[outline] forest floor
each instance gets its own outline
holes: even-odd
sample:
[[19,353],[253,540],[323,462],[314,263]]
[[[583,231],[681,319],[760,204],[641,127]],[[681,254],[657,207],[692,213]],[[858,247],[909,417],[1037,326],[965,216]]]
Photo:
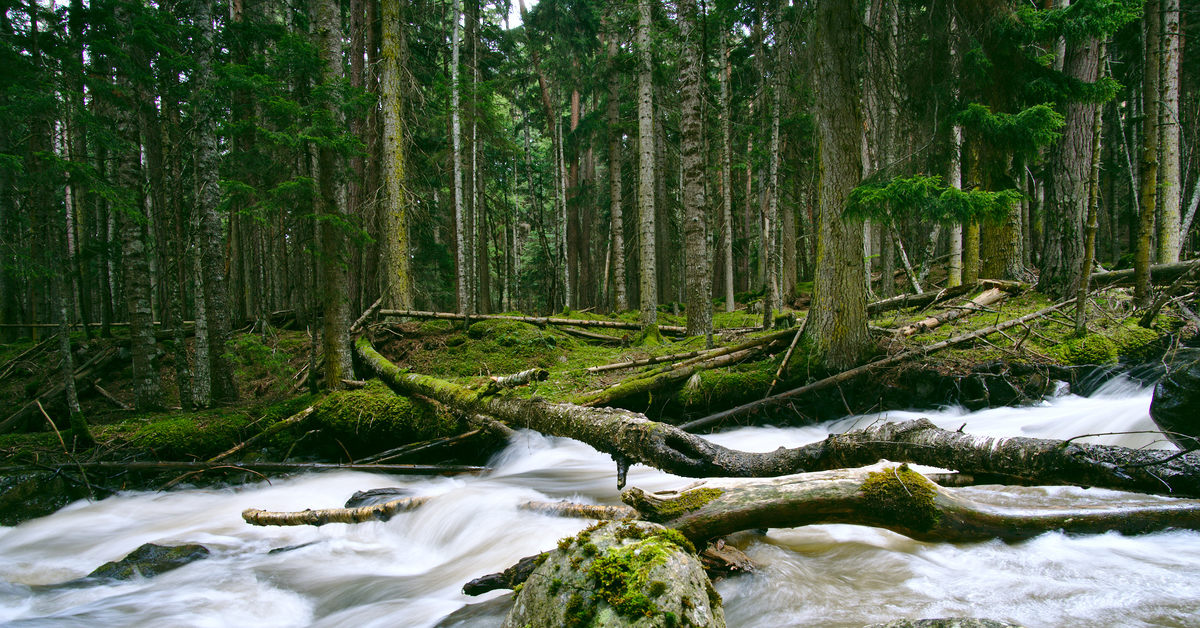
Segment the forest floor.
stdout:
[[[131,365],[125,348],[105,370],[79,384],[79,397],[96,445],[86,449],[74,443],[62,400],[49,397],[0,440],[0,526],[36,516],[90,492],[162,486],[179,472],[86,472],[79,462],[205,461],[311,406],[316,409],[307,418],[246,448],[227,461],[358,462],[408,442],[433,441],[434,445],[387,462],[483,464],[501,443],[432,400],[400,398],[380,384],[327,395],[308,392],[307,372],[311,342],[305,331],[270,328],[238,332],[232,343],[240,401],[225,407],[187,411],[179,409],[172,341],[161,341],[158,365],[170,409],[142,413],[117,406],[132,404]],[[796,425],[855,413],[958,403],[972,408],[1030,403],[1056,391],[1057,381],[1069,381],[1077,390],[1096,385],[1104,376],[1163,358],[1197,333],[1165,310],[1151,329],[1138,327],[1129,292],[1115,287],[1095,294],[1088,304],[1088,336],[1075,337],[1071,307],[1007,330],[874,371],[818,393],[798,397],[739,421]],[[634,346],[636,332],[611,333],[609,342],[576,335],[562,328],[509,321],[398,320],[372,322],[365,330],[381,353],[403,368],[474,387],[487,385],[491,378],[539,367],[550,373],[543,381],[505,393],[574,402],[662,365],[588,372],[592,366],[705,350],[704,337],[668,338],[663,344]],[[791,334],[731,365],[697,371],[684,380],[615,400],[613,404],[678,424],[829,376],[808,358],[802,343],[790,357],[784,375],[772,386],[791,340]],[[1045,309],[1052,303],[1028,289],[928,331],[903,337],[894,330],[938,313],[960,308],[983,289],[929,308],[905,308],[882,313],[870,322],[880,357],[929,346],[964,333]],[[0,421],[61,381],[55,342],[29,354],[43,336],[0,346]],[[714,314],[716,346],[739,344],[773,332],[756,329],[763,316],[745,309]],[[122,347],[123,329],[110,338],[71,337],[78,364],[108,347]],[[188,483],[238,482],[250,479],[247,471],[224,467],[189,476]],[[567,312],[561,316],[578,320],[619,320],[591,313]],[[682,325],[684,320],[663,307],[659,325]],[[787,310],[797,330],[801,329],[805,312]]]

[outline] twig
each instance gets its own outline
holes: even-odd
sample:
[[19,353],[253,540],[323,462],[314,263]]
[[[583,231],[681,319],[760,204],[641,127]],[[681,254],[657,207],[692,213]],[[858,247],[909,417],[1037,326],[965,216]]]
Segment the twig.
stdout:
[[769,397],[774,388],[789,365],[790,359],[803,331],[803,328],[797,330],[778,369],[777,370],[773,379],[764,396]]
[[79,470],[82,478],[92,500],[96,499],[94,490],[83,468],[73,454],[69,451],[61,434],[57,427],[51,418],[46,412],[40,401],[35,399],[37,407],[56,435],[64,452],[68,459],[75,463]]

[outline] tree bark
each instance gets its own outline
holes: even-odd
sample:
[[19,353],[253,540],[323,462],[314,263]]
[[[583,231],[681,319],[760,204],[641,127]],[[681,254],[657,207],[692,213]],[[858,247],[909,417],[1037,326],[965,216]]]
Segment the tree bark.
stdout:
[[638,0],[637,47],[638,58],[639,176],[638,182],[639,244],[639,290],[641,321],[644,325],[656,325],[658,298],[657,281],[655,211],[655,173],[654,126],[651,33],[651,0]]
[[1179,260],[1183,238],[1181,230],[1181,189],[1183,184],[1180,155],[1180,138],[1181,134],[1180,115],[1180,82],[1181,56],[1180,0],[1159,0],[1161,4],[1160,32],[1161,36],[1159,77],[1161,94],[1159,109],[1159,144],[1161,163],[1158,171],[1159,183],[1159,208],[1156,222],[1157,236],[1157,259],[1159,263],[1171,263]]
[[854,6],[826,1],[819,4],[816,20],[816,69],[817,134],[819,139],[821,171],[817,252],[813,299],[805,331],[816,355],[831,368],[845,368],[860,362],[870,349],[866,310],[866,292],[861,228],[842,219],[841,214],[850,191],[859,181],[862,171],[858,58],[846,52],[859,49],[862,26]]
[[408,216],[406,192],[406,172],[402,72],[406,58],[405,23],[401,5],[403,0],[381,0],[381,26],[382,38],[380,54],[381,64],[380,93],[383,128],[383,152],[384,206],[381,212],[383,222],[381,235],[383,258],[380,276],[382,281],[381,292],[385,297],[385,307],[395,309],[409,309],[413,308],[411,275],[409,263]]
[[629,309],[627,287],[622,188],[622,132],[620,124],[620,76],[617,60],[619,49],[618,30],[612,22],[616,19],[611,4],[604,14],[607,22],[608,97],[607,108],[609,166],[611,259],[612,265],[613,307],[618,313]]
[[1150,304],[1150,271],[1152,238],[1155,222],[1158,188],[1158,133],[1160,86],[1159,80],[1160,5],[1160,0],[1148,0],[1145,4],[1143,37],[1144,47],[1144,66],[1142,92],[1142,149],[1140,175],[1140,202],[1138,227],[1134,258],[1135,278],[1135,299],[1139,305]]
[[687,294],[687,336],[708,335],[712,333],[712,273],[708,248],[708,212],[705,186],[706,168],[704,125],[702,110],[702,85],[705,81],[702,63],[704,57],[702,24],[695,0],[680,0],[678,4],[681,34],[684,48],[680,61],[681,105],[681,164],[683,179],[686,290]]
[[732,69],[731,64],[727,29],[722,25],[720,38],[721,46],[721,56],[719,105],[721,120],[722,146],[721,161],[722,219],[722,250],[725,275],[724,291],[726,312],[733,312],[736,308],[734,289],[733,234],[732,188],[733,186],[731,158],[732,151],[729,83]]

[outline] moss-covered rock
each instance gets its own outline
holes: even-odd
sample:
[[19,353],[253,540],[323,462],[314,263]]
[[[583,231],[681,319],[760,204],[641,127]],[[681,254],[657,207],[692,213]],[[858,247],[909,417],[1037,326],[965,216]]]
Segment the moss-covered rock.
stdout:
[[315,406],[311,421],[354,453],[375,452],[390,446],[453,435],[463,432],[463,426],[458,418],[430,403],[398,395],[380,381],[371,379],[363,389],[336,392],[329,395]]
[[1116,344],[1106,336],[1095,334],[1089,334],[1080,338],[1073,338],[1051,349],[1052,353],[1063,362],[1076,365],[1093,364],[1110,364],[1118,361],[1118,350]]
[[656,324],[647,325],[638,333],[637,333],[631,341],[631,345],[637,347],[653,347],[670,344],[670,340],[663,336]]
[[421,323],[418,328],[419,334],[428,335],[446,333],[452,330],[455,325],[452,321],[446,320],[428,320]]
[[676,531],[643,521],[601,523],[559,543],[521,588],[504,624],[505,628],[529,626],[600,627],[653,627],[672,628],[676,626],[717,627],[725,625],[721,601],[694,553],[694,547]]
[[488,319],[473,324],[467,329],[469,338],[492,340],[497,344],[504,347],[538,346],[545,347],[555,347],[558,343],[558,338],[531,324],[516,320]]
[[218,453],[241,441],[250,420],[246,415],[239,413],[224,413],[220,411],[209,411],[155,421],[139,429],[132,437],[131,443],[139,448],[148,450],[160,459],[179,460],[194,458],[203,459]]
[[103,578],[121,580],[128,580],[138,576],[151,577],[208,557],[210,552],[206,547],[196,544],[189,544],[177,546],[163,546],[147,542],[120,560],[104,564],[90,573],[87,578]]

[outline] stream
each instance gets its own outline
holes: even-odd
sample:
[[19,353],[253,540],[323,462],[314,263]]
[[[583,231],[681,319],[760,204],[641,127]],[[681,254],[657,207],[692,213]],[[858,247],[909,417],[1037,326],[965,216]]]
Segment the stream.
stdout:
[[[559,538],[576,533],[591,522],[517,511],[523,500],[566,500],[619,504],[613,460],[576,441],[521,431],[492,462],[493,473],[451,478],[394,477],[356,472],[310,474],[229,488],[124,493],[96,502],[78,501],[52,515],[0,529],[0,626],[37,626],[326,626],[498,626],[507,610],[507,590],[473,598],[459,592],[467,580],[508,567],[522,557],[553,548]],[[1200,626],[1200,532],[1171,531],[1133,537],[1117,535],[1071,536],[1051,532],[1020,543],[925,544],[888,531],[849,525],[827,525],[738,534],[734,541],[761,567],[755,573],[717,581],[730,627],[856,626],[902,618],[975,616],[1035,626]],[[804,428],[737,428],[711,437],[727,447],[762,451],[807,443],[884,418],[897,421],[924,415],[942,427],[981,434],[1065,438],[1081,434],[1155,429],[1148,416],[1151,389],[1119,377],[1086,398],[1067,394],[1030,407],[968,411],[956,408],[851,417]],[[357,490],[401,486],[415,495],[435,495],[425,506],[383,522],[315,527],[253,527],[242,522],[239,512],[250,507],[278,510],[339,507]],[[87,585],[62,585],[149,542],[162,544],[201,543],[213,552],[208,558],[152,578]],[[979,500],[1053,507],[1083,503],[1163,499],[1096,489],[975,487],[968,490]],[[629,485],[652,490],[681,487],[693,481],[639,466],[630,470]],[[1108,444],[1173,448],[1158,433],[1089,438]]]

